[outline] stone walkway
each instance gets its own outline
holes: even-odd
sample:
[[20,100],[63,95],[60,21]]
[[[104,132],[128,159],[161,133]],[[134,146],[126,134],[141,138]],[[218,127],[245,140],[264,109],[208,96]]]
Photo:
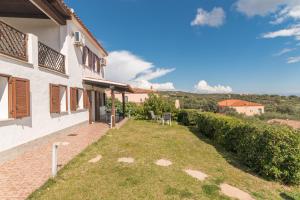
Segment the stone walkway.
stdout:
[[[6,156],[5,160],[0,160],[0,200],[15,200],[24,199],[30,195],[34,191],[46,182],[51,176],[51,158],[52,144],[55,142],[65,142],[66,145],[59,146],[58,151],[58,163],[60,167],[67,163],[89,145],[96,141],[106,133],[109,129],[108,125],[101,123],[95,123],[91,125],[85,124],[77,126],[53,135],[25,145],[25,147],[20,147],[7,152],[4,152]],[[127,121],[123,120],[119,126]]]

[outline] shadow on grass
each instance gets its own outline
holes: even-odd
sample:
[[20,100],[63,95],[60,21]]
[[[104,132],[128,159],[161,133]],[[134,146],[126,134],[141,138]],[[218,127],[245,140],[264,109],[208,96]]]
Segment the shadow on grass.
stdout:
[[248,167],[242,164],[238,157],[233,153],[228,151],[223,147],[220,145],[215,143],[211,140],[205,136],[198,132],[197,128],[194,126],[189,126],[188,129],[196,136],[202,141],[203,141],[208,144],[214,146],[215,148],[218,152],[228,163],[237,168],[256,177],[263,179],[267,181],[272,181],[266,177],[263,177],[254,172]]
[[287,194],[282,192],[283,193],[280,193],[281,198],[284,200],[297,200],[295,198],[290,196],[290,195]]

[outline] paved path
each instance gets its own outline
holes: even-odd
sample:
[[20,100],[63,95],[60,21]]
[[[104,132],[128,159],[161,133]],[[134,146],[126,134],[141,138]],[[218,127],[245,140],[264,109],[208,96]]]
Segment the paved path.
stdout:
[[5,160],[0,162],[0,200],[15,200],[24,199],[30,195],[34,191],[46,182],[51,175],[51,158],[52,144],[55,142],[65,142],[69,143],[68,145],[59,147],[58,152],[59,156],[58,161],[58,165],[64,165],[67,163],[89,145],[96,141],[108,131],[108,125],[101,123],[95,123],[91,125],[84,124],[71,128],[53,136],[47,137],[43,139],[33,142],[22,149],[22,147],[12,150],[15,152],[7,152],[12,155]]

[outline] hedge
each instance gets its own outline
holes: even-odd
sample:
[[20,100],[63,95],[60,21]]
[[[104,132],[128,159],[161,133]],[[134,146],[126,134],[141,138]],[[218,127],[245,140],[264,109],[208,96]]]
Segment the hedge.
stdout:
[[196,125],[197,121],[197,117],[199,112],[198,110],[188,109],[190,110],[180,110],[178,114],[177,120],[180,124],[181,123],[186,126]]
[[300,180],[300,137],[299,132],[288,127],[271,125],[260,122],[247,121],[232,117],[211,113],[197,113],[197,125],[199,132],[205,135],[217,143],[225,147],[226,150],[236,153],[241,162],[260,175],[264,177],[268,178],[288,184],[299,184]]
[[253,171],[266,178],[274,180],[287,184],[300,184],[300,132],[284,126],[269,125],[263,122],[252,120],[240,119],[235,117],[212,113],[200,112],[196,110],[181,110],[178,115],[178,122],[188,126],[193,125],[197,125],[198,131],[212,140],[217,144],[222,146],[228,151],[235,153],[239,159],[241,163],[249,167]]

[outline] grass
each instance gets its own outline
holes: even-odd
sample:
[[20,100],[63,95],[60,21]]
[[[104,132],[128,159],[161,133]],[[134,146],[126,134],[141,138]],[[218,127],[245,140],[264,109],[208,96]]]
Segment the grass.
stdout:
[[[167,126],[163,126],[150,122],[130,120],[125,126],[118,130],[112,130],[105,136],[97,142],[90,146],[67,165],[59,172],[57,178],[49,180],[45,185],[31,195],[28,199],[47,199],[51,200],[60,199],[89,199],[118,200],[151,199],[155,200],[174,199],[230,199],[221,195],[219,188],[219,183],[225,182],[241,189],[247,192],[257,199],[298,199],[300,196],[300,187],[287,187],[274,182],[267,181],[246,172],[247,168],[238,165],[232,155],[225,152],[220,148],[216,148],[212,145],[205,138],[196,135],[187,128],[179,125]],[[201,182],[185,174],[182,170],[188,168],[201,171],[209,175],[205,181]],[[156,160],[162,158],[169,159],[174,163],[169,167],[161,167],[154,164]],[[136,161],[132,164],[125,164],[116,162],[119,157],[134,157]],[[93,157],[100,153],[103,157],[101,161],[95,164],[87,163]]]

